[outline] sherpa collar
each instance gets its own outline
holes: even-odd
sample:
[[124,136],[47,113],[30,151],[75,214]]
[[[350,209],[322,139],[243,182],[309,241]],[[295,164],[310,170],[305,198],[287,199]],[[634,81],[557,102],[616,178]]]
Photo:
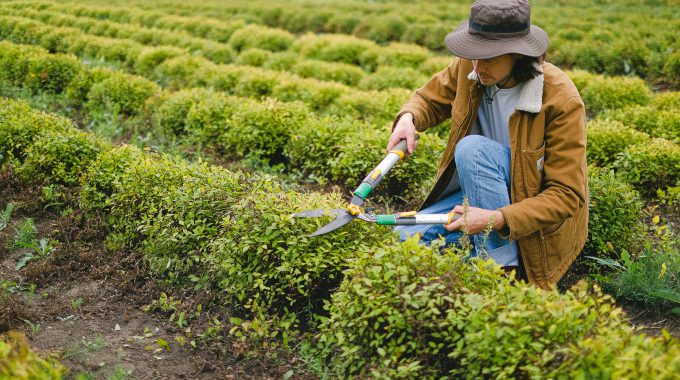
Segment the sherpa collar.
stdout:
[[[542,101],[544,78],[542,65],[537,65],[536,68],[542,73],[534,78],[524,83],[522,90],[521,90],[518,102],[516,106],[516,110],[534,113],[538,113],[541,109],[542,105]],[[469,80],[478,81],[478,77],[474,70],[467,76]]]

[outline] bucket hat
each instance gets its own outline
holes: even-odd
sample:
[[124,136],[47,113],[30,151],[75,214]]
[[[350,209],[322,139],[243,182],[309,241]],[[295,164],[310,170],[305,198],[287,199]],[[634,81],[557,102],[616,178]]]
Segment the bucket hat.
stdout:
[[544,30],[530,23],[530,3],[525,0],[478,0],[471,6],[470,17],[445,37],[445,43],[448,49],[456,56],[467,59],[486,59],[510,53],[518,53],[526,56],[537,57],[542,56],[547,50],[549,37]]

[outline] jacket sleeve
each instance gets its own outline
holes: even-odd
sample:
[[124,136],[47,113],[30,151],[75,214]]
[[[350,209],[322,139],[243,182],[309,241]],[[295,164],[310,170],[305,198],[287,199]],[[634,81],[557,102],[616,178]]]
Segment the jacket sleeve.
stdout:
[[431,78],[429,82],[415,92],[414,96],[401,108],[393,123],[392,130],[400,118],[404,113],[409,113],[413,114],[414,125],[417,131],[422,132],[429,128],[439,124],[451,116],[451,106],[456,94],[457,78],[459,67],[459,58],[455,58],[448,67],[441,71]]
[[588,192],[587,187],[585,108],[579,96],[573,96],[566,101],[561,112],[554,116],[546,128],[545,141],[543,191],[534,197],[527,198],[519,202],[511,204],[500,209],[505,218],[507,226],[500,234],[511,240],[516,240],[527,236],[541,229],[551,226],[557,225],[573,215],[582,207],[587,207]]

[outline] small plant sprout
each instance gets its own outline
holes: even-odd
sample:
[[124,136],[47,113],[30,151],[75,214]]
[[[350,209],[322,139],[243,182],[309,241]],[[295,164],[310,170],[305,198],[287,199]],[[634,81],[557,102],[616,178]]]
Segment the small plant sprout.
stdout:
[[4,229],[8,226],[14,206],[11,202],[7,204],[6,205],[4,211],[0,211],[0,230]]
[[57,208],[64,203],[57,200],[61,197],[61,193],[56,189],[54,185],[49,185],[51,186],[46,186],[42,187],[43,201],[47,204],[42,208],[46,211],[49,207],[53,207]]
[[80,310],[82,305],[83,305],[84,300],[80,297],[71,300],[71,307],[73,311],[78,311]]
[[51,254],[54,250],[54,242],[46,238],[42,238],[38,241],[33,240],[29,243],[21,242],[16,242],[17,246],[21,248],[31,249],[19,259],[16,266],[16,269],[19,270],[26,266],[29,262],[35,260],[43,258]]

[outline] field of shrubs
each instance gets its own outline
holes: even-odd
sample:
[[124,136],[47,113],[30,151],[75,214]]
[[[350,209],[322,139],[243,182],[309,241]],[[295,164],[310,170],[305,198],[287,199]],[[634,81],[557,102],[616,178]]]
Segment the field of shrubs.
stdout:
[[[36,270],[66,254],[71,240],[62,230],[43,234],[40,219],[63,218],[96,224],[100,261],[122,254],[138,259],[140,270],[159,286],[146,310],[178,329],[172,342],[158,338],[155,349],[179,352],[209,351],[211,361],[225,360],[236,345],[241,351],[238,362],[267,363],[261,376],[291,378],[391,378],[674,379],[680,376],[680,39],[680,10],[674,1],[534,1],[532,21],[551,35],[548,60],[568,72],[586,103],[590,200],[589,236],[585,248],[559,286],[548,291],[509,279],[491,261],[469,260],[469,249],[420,246],[414,239],[401,243],[389,228],[356,221],[332,233],[313,238],[307,236],[331,219],[295,219],[291,214],[312,208],[344,208],[355,186],[382,160],[394,116],[416,89],[453,60],[442,44],[444,36],[466,17],[470,3],[463,1],[402,2],[326,1],[246,1],[13,0],[0,3],[0,178],[15,178],[20,187],[0,194],[0,378],[144,378],[134,367],[70,366],[71,350],[31,350],[41,335],[38,323],[5,311],[33,303],[33,296],[48,289],[26,279]],[[421,135],[416,154],[397,164],[381,184],[369,205],[387,213],[415,207],[431,187],[448,134],[447,122]],[[42,189],[34,207],[20,196],[24,187]],[[74,316],[82,311],[71,301]]]

